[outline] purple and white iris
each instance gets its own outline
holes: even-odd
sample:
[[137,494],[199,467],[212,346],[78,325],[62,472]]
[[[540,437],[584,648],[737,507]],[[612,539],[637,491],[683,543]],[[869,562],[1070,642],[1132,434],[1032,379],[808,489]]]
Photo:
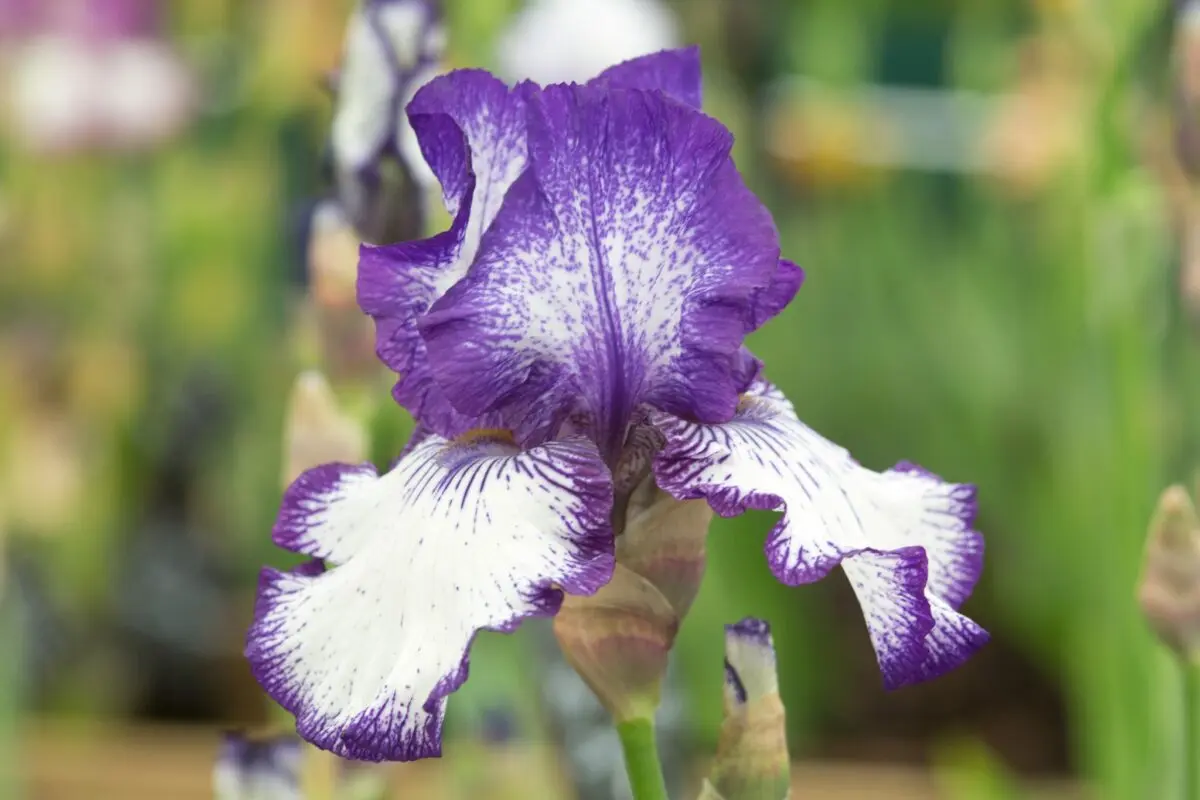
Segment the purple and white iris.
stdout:
[[[424,195],[434,178],[425,162],[413,130],[404,117],[404,108],[419,88],[437,73],[446,43],[441,0],[365,0],[350,20],[346,34],[343,59],[337,81],[337,103],[332,125],[330,147],[336,174],[339,200],[346,214],[366,241],[377,242],[418,235],[424,224]],[[399,177],[385,174],[389,166],[401,171]]]
[[418,431],[391,471],[379,476],[371,465],[329,464],[306,472],[287,490],[273,536],[278,545],[319,561],[290,573],[265,569],[246,653],[260,682],[295,718],[303,737],[352,759],[405,759],[439,755],[446,699],[467,677],[469,645],[478,630],[510,630],[526,617],[554,615],[565,593],[592,594],[610,580],[615,538],[628,492],[649,472],[674,498],[707,500],[723,516],[754,508],[784,511],[766,550],[775,575],[789,584],[812,582],[841,564],[860,599],[887,687],[930,678],[960,664],[986,641],[987,633],[957,611],[981,571],[983,542],[972,527],[974,491],[904,463],[884,473],[871,472],[800,422],[786,399],[760,376],[761,364],[743,346],[744,337],[783,309],[802,283],[800,268],[780,258],[778,235],[768,212],[746,187],[730,157],[732,135],[701,111],[698,51],[660,52],[613,67],[585,85],[507,86],[484,71],[466,70],[435,78],[408,105],[409,118],[453,219],[450,229],[428,240],[362,249],[359,304],[377,322],[377,353],[400,377],[393,394],[420,421]]

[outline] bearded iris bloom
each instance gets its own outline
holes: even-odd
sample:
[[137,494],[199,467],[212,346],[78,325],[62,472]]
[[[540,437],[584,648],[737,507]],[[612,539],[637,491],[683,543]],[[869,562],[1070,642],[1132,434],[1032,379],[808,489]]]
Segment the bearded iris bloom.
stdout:
[[784,511],[766,546],[773,572],[789,585],[815,581],[841,564],[857,592],[888,687],[925,680],[960,664],[987,639],[984,631],[957,611],[982,569],[982,539],[972,528],[974,492],[907,464],[876,474],[799,422],[790,404],[765,379],[742,339],[785,307],[801,285],[802,271],[782,258],[771,215],[745,186],[730,157],[732,135],[701,111],[698,51],[664,51],[616,66],[585,85],[508,86],[483,71],[465,70],[434,79],[408,106],[409,118],[453,220],[450,230],[423,241],[362,248],[359,304],[377,323],[377,354],[400,376],[393,394],[420,422],[412,441],[389,472],[379,476],[371,465],[328,464],[306,472],[286,491],[274,534],[276,544],[333,566],[264,571],[246,653],[261,684],[296,717],[299,733],[321,747],[355,759],[410,759],[438,755],[447,697],[467,679],[469,645],[478,630],[510,631],[525,618],[555,614],[565,593],[593,594],[609,580],[628,493],[649,474],[676,499],[704,500],[726,517],[751,508]]

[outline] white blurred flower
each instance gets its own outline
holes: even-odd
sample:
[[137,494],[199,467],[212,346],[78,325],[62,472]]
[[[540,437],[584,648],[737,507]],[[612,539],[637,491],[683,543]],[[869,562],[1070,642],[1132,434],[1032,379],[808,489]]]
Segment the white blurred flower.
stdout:
[[5,88],[9,121],[14,134],[26,149],[54,153],[85,149],[135,149],[151,146],[178,132],[189,118],[196,97],[192,73],[173,48],[154,34],[153,4],[93,2],[48,4],[47,23],[13,43]]
[[525,9],[517,15],[502,36],[498,45],[498,57],[501,75],[510,80],[531,79],[539,83],[584,82],[608,67],[628,59],[676,46],[681,42],[676,17],[658,0],[531,0]]

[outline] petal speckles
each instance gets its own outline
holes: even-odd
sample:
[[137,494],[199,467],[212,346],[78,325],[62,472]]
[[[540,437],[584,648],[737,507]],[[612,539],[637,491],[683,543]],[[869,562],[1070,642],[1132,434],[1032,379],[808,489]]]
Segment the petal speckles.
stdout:
[[888,688],[928,679],[958,666],[987,641],[987,633],[956,610],[971,592],[982,568],[983,539],[971,526],[975,511],[974,487],[945,482],[926,471],[905,462],[882,474],[864,469],[847,452],[803,425],[780,392],[761,383],[742,401],[735,419],[723,425],[699,425],[661,415],[656,418],[668,442],[654,464],[661,487],[681,498],[705,497],[718,513],[730,517],[750,508],[785,512],[768,539],[766,549],[772,571],[788,585],[817,581],[839,564],[844,568],[859,599]]

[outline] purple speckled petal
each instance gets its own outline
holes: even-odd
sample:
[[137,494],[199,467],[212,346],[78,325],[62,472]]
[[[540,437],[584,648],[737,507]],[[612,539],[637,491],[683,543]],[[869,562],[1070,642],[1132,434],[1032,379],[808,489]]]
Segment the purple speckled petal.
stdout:
[[424,155],[442,186],[445,205],[451,215],[457,216],[464,202],[470,200],[471,207],[462,245],[462,260],[469,266],[482,233],[491,225],[508,189],[526,165],[525,120],[525,100],[537,87],[527,82],[511,88],[484,70],[456,70],[432,80],[419,91],[406,109]]
[[725,693],[730,705],[736,707],[778,691],[775,652],[769,624],[761,619],[748,617],[737,623],[725,626]]
[[[427,240],[380,247],[364,247],[359,261],[359,305],[377,322],[376,349],[380,359],[400,376],[393,393],[396,400],[441,435],[454,436],[471,428],[496,424],[498,420],[474,413],[460,414],[433,380],[426,351],[417,331],[417,320],[470,270],[484,233],[490,228],[511,185],[526,167],[526,103],[540,89],[530,82],[511,88],[483,70],[460,70],[431,80],[416,93],[406,110],[422,154],[442,186],[444,204],[455,220],[448,231]],[[615,66],[596,79],[597,86],[658,89],[685,102],[699,102],[700,64],[695,48],[654,54]],[[509,414],[534,419],[531,425],[545,431],[554,424],[527,409]]]
[[592,85],[645,90],[658,90],[679,101],[698,109],[702,107],[702,78],[699,46],[665,50],[628,60],[607,69],[591,81]]
[[432,429],[445,436],[453,436],[475,427],[489,427],[488,420],[458,413],[433,379],[424,344],[417,330],[416,321],[434,301],[465,273],[466,267],[458,261],[470,206],[464,203],[450,230],[426,240],[382,246],[363,245],[360,252],[357,292],[359,305],[376,322],[376,352],[380,360],[399,375],[393,390],[394,399]]
[[926,584],[930,562],[925,549],[915,546],[889,552],[867,551],[846,559],[842,565],[859,600],[887,689],[891,690],[938,677],[961,665],[988,641],[989,635],[969,618],[956,612],[947,602],[933,593]]
[[[780,313],[791,301],[803,283],[805,273],[799,266],[785,259],[780,259],[776,272],[770,283],[753,295],[747,327],[748,332],[755,330]],[[739,393],[747,392],[761,380],[763,363],[744,345],[735,357],[733,371]]]
[[296,716],[298,733],[316,745],[343,756],[363,760],[408,760],[439,755],[446,698],[467,679],[469,645],[478,629],[511,631],[526,617],[553,615],[562,601],[562,592],[590,594],[605,584],[612,573],[611,479],[592,444],[580,439],[560,440],[525,452],[504,441],[479,436],[455,443],[429,434],[389,472],[375,478],[367,466],[329,465],[305,473],[286,494],[275,538],[293,549],[324,556],[335,566],[327,572],[263,570],[246,652],[256,678],[272,698]]
[[[719,123],[656,92],[553,85],[528,100],[530,169],[514,183],[469,275],[435,304],[419,324],[440,384],[463,414],[520,410],[536,405],[548,416],[582,411],[593,420],[593,434],[606,458],[615,459],[631,416],[640,403],[710,422],[729,419],[738,401],[732,362],[744,336],[754,294],[770,284],[778,265],[778,238],[768,212],[745,187],[729,156],[732,137]],[[515,424],[523,439],[531,431]]]
[[735,419],[720,425],[695,424],[659,412],[652,419],[667,439],[654,464],[658,485],[679,499],[706,498],[719,515],[733,516],[752,508],[785,512],[767,539],[766,551],[773,573],[790,585],[817,581],[841,563],[860,597],[888,688],[931,677],[958,665],[987,640],[983,630],[954,611],[969,594],[982,569],[983,539],[971,526],[976,510],[974,486],[947,483],[906,462],[882,474],[862,468],[846,451],[807,428],[796,417],[790,403],[773,387],[761,382],[742,401]]
[[780,259],[769,284],[756,291],[753,296],[750,310],[752,315],[748,322],[750,331],[760,328],[768,321],[778,315],[793,299],[803,283],[805,275],[801,267],[786,259]]

